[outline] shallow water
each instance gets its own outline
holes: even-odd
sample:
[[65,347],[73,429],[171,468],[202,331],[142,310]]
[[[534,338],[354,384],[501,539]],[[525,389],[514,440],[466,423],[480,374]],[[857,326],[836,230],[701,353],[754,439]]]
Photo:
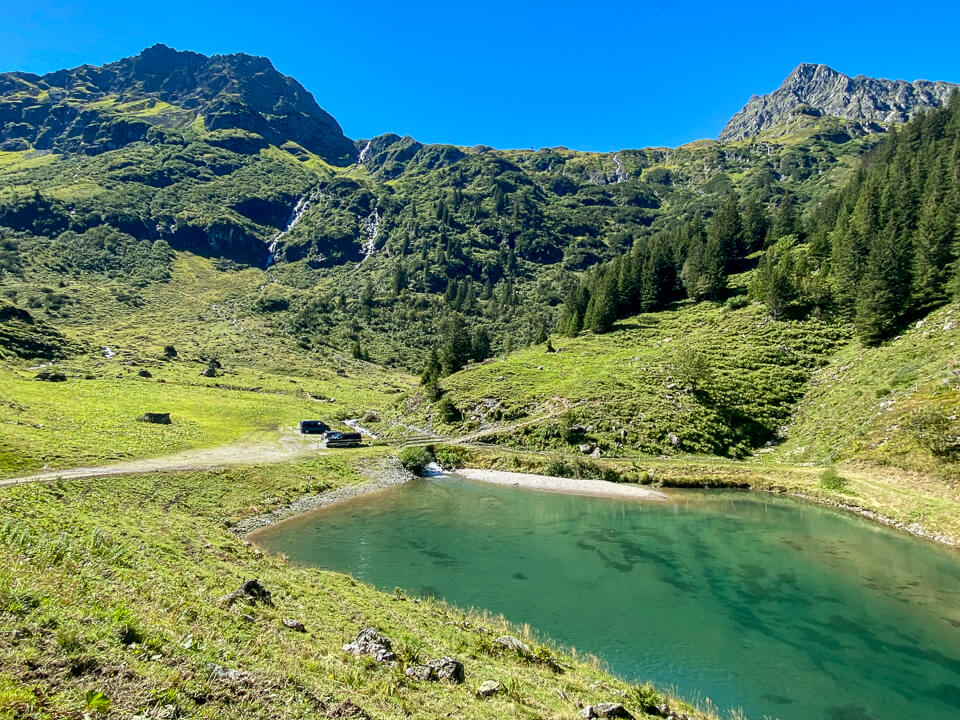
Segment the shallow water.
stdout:
[[719,708],[742,708],[750,718],[777,717],[787,720],[889,720],[906,717],[960,718],[960,559],[954,553],[851,516],[787,499],[733,492],[678,492],[670,503],[645,503],[527,491],[439,476],[391,489],[282,524],[259,535],[258,541],[300,563],[344,571],[388,591],[396,587],[441,598],[463,607],[485,608],[518,623],[529,622],[542,636],[602,657],[619,676],[672,688],[686,698],[708,699]]

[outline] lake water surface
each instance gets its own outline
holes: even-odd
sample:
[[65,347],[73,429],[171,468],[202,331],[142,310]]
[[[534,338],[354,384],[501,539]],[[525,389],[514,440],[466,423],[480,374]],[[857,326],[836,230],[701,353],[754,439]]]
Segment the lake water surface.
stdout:
[[485,608],[517,623],[529,622],[543,637],[601,656],[615,673],[632,681],[652,681],[689,698],[708,698],[720,708],[741,708],[754,720],[768,716],[791,720],[892,720],[896,718],[960,718],[960,558],[957,554],[854,517],[788,499],[734,492],[678,492],[669,503],[647,503],[536,492],[475,483],[450,476],[424,479],[317,512],[263,531],[257,541],[297,562],[342,571],[389,591],[400,586],[412,593],[443,598],[461,607]]

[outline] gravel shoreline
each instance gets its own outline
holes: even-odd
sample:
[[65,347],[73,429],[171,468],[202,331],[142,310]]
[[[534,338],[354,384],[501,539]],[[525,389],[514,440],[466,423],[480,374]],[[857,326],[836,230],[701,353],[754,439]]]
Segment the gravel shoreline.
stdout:
[[669,500],[669,496],[665,493],[646,487],[623,483],[613,483],[601,480],[578,479],[494,470],[470,468],[461,468],[452,472],[467,479],[494,484],[560,493],[663,502]]
[[387,458],[380,463],[359,469],[360,473],[367,478],[367,482],[337,488],[317,494],[310,494],[302,496],[291,503],[266,513],[243,519],[229,529],[236,535],[245,536],[295,516],[340,502],[406,483],[416,477],[405,469],[396,458]]

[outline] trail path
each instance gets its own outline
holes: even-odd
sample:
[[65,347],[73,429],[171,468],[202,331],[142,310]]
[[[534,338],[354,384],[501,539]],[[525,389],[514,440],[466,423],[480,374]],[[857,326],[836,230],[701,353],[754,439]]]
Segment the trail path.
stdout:
[[0,480],[0,487],[33,482],[47,482],[59,479],[69,480],[118,475],[159,472],[208,470],[233,465],[248,465],[286,462],[308,453],[319,454],[320,442],[315,438],[310,439],[291,432],[285,432],[271,441],[264,440],[204,449],[189,450],[165,456],[126,461],[110,465],[85,467],[48,471],[33,475]]

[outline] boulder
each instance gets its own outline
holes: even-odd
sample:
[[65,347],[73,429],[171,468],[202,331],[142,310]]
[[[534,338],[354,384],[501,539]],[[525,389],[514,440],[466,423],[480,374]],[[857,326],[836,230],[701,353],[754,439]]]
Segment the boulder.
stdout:
[[390,640],[379,633],[372,626],[362,630],[353,642],[342,646],[342,650],[358,656],[367,655],[374,657],[377,661],[396,665],[396,655],[392,650],[392,644]]
[[418,665],[407,667],[404,674],[409,678],[424,681],[445,681],[459,684],[465,681],[464,667],[461,662],[451,657],[444,657],[432,660],[423,665]]
[[532,656],[532,651],[530,647],[519,639],[509,635],[505,635],[497,638],[494,642],[496,644],[513,651],[525,657],[529,657]]
[[247,580],[236,590],[221,598],[221,602],[229,606],[240,600],[244,600],[252,604],[262,603],[268,605],[272,605],[272,596],[271,592],[261,585],[257,579]]
[[152,373],[145,369],[140,369],[137,374],[139,377],[146,378],[152,378]]
[[214,365],[210,365],[199,372],[200,376],[205,377],[216,377],[218,373],[217,374],[217,369]]
[[502,686],[500,682],[493,680],[489,680],[482,683],[476,692],[476,695],[481,698],[487,698],[502,692]]
[[635,718],[632,714],[628,712],[621,703],[606,702],[593,705],[588,705],[580,712],[580,716],[587,720],[594,718]]
[[282,621],[284,626],[295,631],[300,632],[306,632],[305,625],[301,622],[295,619],[287,618]]
[[583,454],[588,455],[592,453],[594,449],[594,445],[587,443],[577,445],[579,451]]

